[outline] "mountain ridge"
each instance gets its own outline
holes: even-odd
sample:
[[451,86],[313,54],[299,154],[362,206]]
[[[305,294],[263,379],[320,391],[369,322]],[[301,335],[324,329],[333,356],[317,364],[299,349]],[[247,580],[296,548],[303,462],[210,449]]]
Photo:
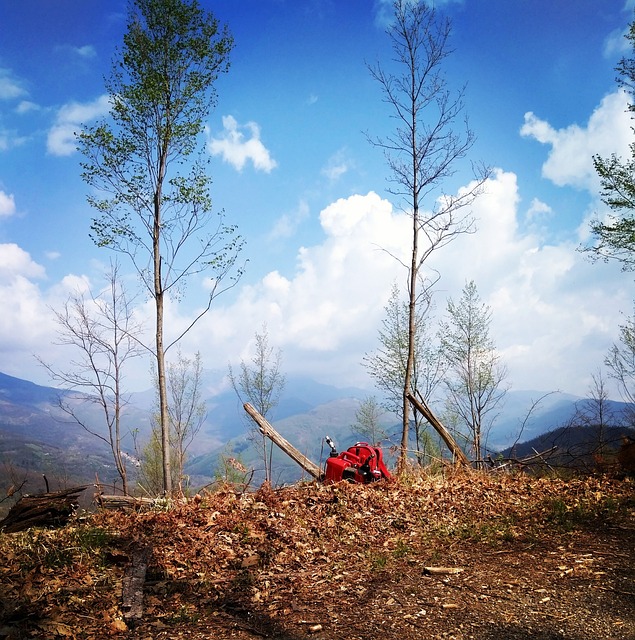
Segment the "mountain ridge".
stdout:
[[[68,453],[84,479],[92,479],[95,473],[114,475],[108,447],[71,420],[59,407],[59,399],[67,392],[53,387],[47,387],[0,372],[0,452],[5,461],[17,465],[22,459],[29,468]],[[289,379],[270,422],[302,452],[317,459],[323,456],[323,437],[330,435],[342,449],[360,437],[354,428],[356,412],[362,400],[372,393],[356,387],[340,388],[317,382],[307,377]],[[209,388],[214,390],[205,399],[208,409],[207,419],[189,454],[188,473],[207,482],[213,475],[216,462],[222,454],[241,456],[252,464],[260,461],[251,449],[250,434],[255,426],[243,410],[242,404],[232,389],[218,384],[223,372],[208,372],[214,383]],[[493,451],[503,450],[514,442],[527,441],[565,423],[585,399],[559,392],[513,391],[508,393],[506,407],[488,435],[487,446]],[[130,432],[136,430],[138,439],[143,439],[149,432],[153,392],[130,393],[130,403],[124,411],[124,426]],[[396,416],[384,416],[384,426],[398,433],[400,428]],[[129,432],[124,440],[124,448],[133,455],[134,440]],[[288,467],[283,455],[277,451],[274,457],[276,464]],[[91,462],[96,469],[87,470],[82,458]],[[627,405],[611,401],[611,406],[618,410]],[[90,419],[98,425],[99,414],[93,413]],[[38,456],[32,453],[39,448]]]

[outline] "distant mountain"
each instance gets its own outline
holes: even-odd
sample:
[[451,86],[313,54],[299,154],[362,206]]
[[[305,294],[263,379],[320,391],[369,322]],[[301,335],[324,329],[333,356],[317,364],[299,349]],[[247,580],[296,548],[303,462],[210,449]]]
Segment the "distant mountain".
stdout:
[[[69,397],[58,389],[42,386],[0,373],[0,454],[4,463],[39,474],[58,470],[60,476],[78,478],[91,483],[96,475],[112,482],[114,474],[109,447],[74,423],[59,407],[59,398]],[[338,388],[303,377],[289,378],[271,421],[277,430],[316,463],[326,458],[324,435],[330,435],[341,450],[361,438],[354,430],[355,415],[361,401],[373,393],[359,388]],[[221,455],[238,457],[257,470],[263,466],[250,435],[254,427],[233,390],[227,388],[223,371],[208,372],[207,419],[189,451],[190,460],[187,470],[192,476],[193,484],[210,482]],[[505,406],[501,410],[487,440],[487,447],[494,451],[504,450],[515,442],[525,442],[565,425],[584,399],[561,393],[546,394],[536,391],[512,391],[507,394]],[[132,432],[136,432],[137,442],[143,444],[149,434],[154,391],[132,394],[124,413],[124,423],[127,434],[123,446],[128,453],[135,454]],[[274,455],[277,482],[291,482],[302,476],[302,469],[277,450]],[[91,425],[100,425],[101,417],[98,408],[88,403],[82,409]],[[386,415],[384,427],[396,434],[395,443],[399,440],[400,426],[395,416]],[[610,407],[617,412],[626,407],[623,403],[611,402]],[[0,476],[0,492],[5,488]]]
[[635,428],[620,426],[601,426],[597,425],[585,426],[565,425],[538,436],[529,441],[521,443],[500,452],[501,457],[519,460],[538,454],[543,454],[541,458],[543,468],[547,467],[573,469],[588,471],[594,470],[603,465],[609,465],[615,461],[615,457],[625,437],[635,439]]
[[[565,423],[571,418],[575,411],[576,404],[584,400],[580,397],[560,392],[518,391],[511,391],[506,394],[503,405],[487,438],[487,448],[494,450],[500,450],[510,445],[515,441],[525,441]],[[612,403],[619,406],[623,403]]]
[[43,387],[31,382],[10,376],[0,372],[0,402],[7,402],[16,405],[32,406],[45,405],[54,403],[59,395],[59,390],[48,387]]
[[[568,423],[577,411],[593,413],[593,400],[559,392],[546,393],[537,391],[511,391],[506,395],[505,403],[487,437],[486,445],[489,450],[500,451],[510,446],[515,442],[525,442]],[[627,410],[629,405],[620,401],[606,400],[603,408],[605,416],[612,415],[616,418]]]

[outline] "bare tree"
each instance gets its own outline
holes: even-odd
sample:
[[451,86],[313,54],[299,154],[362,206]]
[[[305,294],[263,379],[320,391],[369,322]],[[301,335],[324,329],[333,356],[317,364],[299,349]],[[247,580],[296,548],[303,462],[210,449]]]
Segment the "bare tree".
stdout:
[[612,345],[605,359],[605,364],[609,370],[610,377],[616,381],[621,395],[624,401],[634,405],[635,401],[635,315],[626,318],[626,322],[620,326],[619,341]]
[[[199,432],[207,416],[206,406],[202,396],[203,370],[200,354],[198,352],[191,358],[184,356],[178,348],[176,359],[167,363],[167,388],[168,392],[170,427],[169,434],[172,482],[173,487],[178,487],[178,493],[184,496],[184,481],[187,479],[184,472],[188,449]],[[144,488],[151,496],[160,493],[162,485],[162,466],[161,433],[159,418],[159,397],[156,372],[154,372],[156,399],[156,410],[153,416],[150,438],[143,449],[141,456],[141,472]]]
[[[619,426],[621,419],[611,407],[609,391],[606,379],[599,368],[592,376],[592,380],[588,390],[588,397],[576,403],[575,411],[567,426],[572,427],[584,427],[595,434],[595,442],[587,440],[587,447],[592,447],[591,452],[594,464],[601,467],[607,463],[605,459],[607,444],[607,431],[612,427]],[[590,452],[586,450],[585,454]]]
[[[230,382],[241,402],[249,402],[265,419],[269,420],[272,413],[279,402],[280,396],[286,383],[285,377],[281,371],[282,351],[269,345],[269,337],[266,324],[263,324],[262,333],[255,332],[255,350],[251,366],[242,360],[240,366],[240,371],[236,376],[230,363],[228,368]],[[256,426],[252,426],[254,442],[259,443],[263,459],[266,481],[271,483],[271,457],[272,445]]]
[[[128,361],[141,355],[142,351],[138,341],[142,328],[134,319],[131,303],[119,278],[119,266],[112,262],[108,278],[108,287],[99,295],[76,293],[70,296],[62,311],[54,311],[59,328],[57,344],[72,347],[79,356],[69,360],[67,369],[58,369],[38,358],[41,364],[47,369],[53,380],[68,391],[59,398],[60,407],[88,432],[108,444],[112,454],[117,472],[122,481],[124,494],[128,494],[128,483],[125,454],[122,450],[122,412],[129,400],[124,392],[124,370]],[[88,403],[98,405],[105,421],[101,429],[87,420],[80,408]]]
[[[484,169],[477,171],[474,182],[456,196],[443,192],[443,183],[455,173],[457,162],[465,157],[474,142],[474,136],[464,116],[464,91],[451,92],[442,71],[443,62],[451,52],[448,43],[451,30],[449,20],[441,18],[430,3],[407,0],[393,0],[394,17],[386,32],[392,44],[394,72],[379,64],[369,67],[372,76],[378,83],[397,123],[394,132],[386,138],[369,138],[374,145],[384,150],[392,176],[390,192],[403,200],[403,208],[412,218],[410,263],[402,265],[408,270],[408,336],[402,398],[402,431],[400,465],[405,464],[408,448],[410,407],[406,396],[413,391],[417,312],[423,292],[425,300],[438,277],[422,278],[424,266],[434,252],[473,228],[473,219],[469,208],[490,172]],[[426,283],[421,292],[417,287],[422,280]],[[462,131],[457,134],[459,120]],[[423,208],[428,200],[428,210]]]
[[[163,487],[164,493],[171,493],[168,392],[166,377],[166,353],[209,310],[214,298],[234,285],[242,273],[236,262],[243,243],[234,226],[225,225],[223,214],[214,215],[202,136],[207,116],[216,102],[214,84],[219,74],[228,70],[228,56],[233,44],[232,38],[211,14],[202,10],[197,0],[131,0],[127,27],[121,51],[113,62],[112,72],[106,83],[110,104],[109,118],[85,129],[78,136],[79,148],[84,157],[82,178],[92,188],[88,200],[98,213],[91,226],[93,239],[96,244],[124,254],[129,258],[154,305],[155,315],[154,345],[147,345],[155,360],[159,388]],[[167,297],[180,300],[188,280],[205,272],[210,274],[208,281],[212,285],[198,315],[177,336],[166,336],[164,311]]]
[[192,359],[183,356],[179,349],[176,361],[168,363],[167,377],[168,393],[170,399],[169,408],[172,446],[174,451],[179,492],[183,494],[184,469],[187,452],[189,447],[200,430],[207,416],[206,408],[202,395],[202,367],[200,353],[196,353]]
[[507,390],[504,384],[507,373],[506,367],[500,362],[500,357],[489,334],[491,319],[491,309],[482,303],[474,282],[470,281],[464,287],[460,301],[456,304],[450,297],[447,307],[448,318],[440,324],[440,332],[442,348],[449,365],[449,375],[445,382],[448,395],[447,404],[450,412],[454,414],[458,424],[462,426],[478,465],[482,467],[483,440],[489,430],[496,410],[502,402]]

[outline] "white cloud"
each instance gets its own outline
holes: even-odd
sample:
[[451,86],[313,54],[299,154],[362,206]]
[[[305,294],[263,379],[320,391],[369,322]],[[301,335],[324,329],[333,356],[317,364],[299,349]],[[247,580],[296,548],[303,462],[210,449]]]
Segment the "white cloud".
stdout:
[[15,244],[0,244],[0,299],[6,302],[0,317],[0,360],[3,372],[28,379],[34,379],[38,377],[36,362],[33,356],[34,350],[48,349],[52,341],[50,311],[42,297],[37,281],[43,278],[45,274],[44,269],[32,260],[29,254]]
[[527,219],[531,220],[540,217],[551,216],[553,213],[553,209],[547,204],[543,202],[537,198],[534,198],[531,202],[530,206],[527,212]]
[[628,34],[628,28],[614,30],[606,39],[604,47],[604,55],[606,58],[610,58],[623,55],[629,52],[631,47],[625,36]]
[[27,139],[26,137],[18,135],[17,131],[13,130],[5,129],[0,129],[0,151],[6,151],[24,144]]
[[282,238],[287,238],[292,237],[301,223],[309,217],[309,206],[306,200],[301,200],[298,205],[295,211],[283,215],[277,219],[271,231],[268,235],[269,240],[276,240]]
[[[43,267],[32,260],[29,254],[14,243],[8,243],[6,244],[0,244],[0,283],[5,283],[17,277],[42,278],[45,274]],[[1,298],[5,301],[9,298]]]
[[[242,171],[247,162],[251,161],[255,169],[269,173],[277,166],[277,162],[272,158],[269,151],[260,140],[260,127],[254,122],[249,122],[244,125],[239,125],[236,119],[232,116],[224,116],[222,119],[224,132],[217,138],[210,138],[208,142],[208,151],[215,156],[221,156],[224,162],[231,164],[237,171]],[[242,132],[246,131],[249,137]]]
[[[283,349],[287,370],[327,378],[342,384],[352,383],[366,376],[359,366],[370,335],[374,338],[393,279],[401,272],[401,268],[389,252],[403,256],[404,246],[403,238],[408,232],[408,220],[406,216],[394,213],[389,202],[372,192],[338,200],[327,207],[319,214],[324,237],[317,244],[298,248],[296,256],[296,270],[290,277],[273,270],[256,283],[242,287],[235,302],[225,307],[216,306],[195,333],[188,337],[191,342],[190,348],[215,353],[214,359],[222,361],[235,360],[256,330],[266,321],[272,342]],[[175,327],[181,323],[172,318],[169,323]]]
[[627,110],[627,97],[624,91],[618,91],[606,96],[590,117],[585,128],[576,124],[560,129],[556,129],[546,121],[539,118],[532,112],[525,113],[525,122],[520,131],[521,135],[533,138],[539,142],[551,146],[551,150],[542,168],[543,176],[549,179],[559,186],[571,186],[597,193],[599,186],[599,181],[592,162],[592,155],[609,156],[612,152],[622,156],[628,154],[628,140],[631,134],[631,120]]
[[96,55],[96,51],[93,45],[85,45],[80,47],[72,47],[73,51],[79,56],[83,58],[94,58]]
[[351,166],[351,160],[347,157],[347,153],[345,149],[340,149],[328,159],[326,166],[322,170],[321,172],[329,181],[334,182],[336,181],[350,170]]
[[19,79],[15,78],[10,70],[5,68],[0,68],[0,100],[10,100],[26,96],[28,93]]
[[20,115],[39,110],[40,106],[30,101],[26,100],[22,100],[16,108],[16,112]]
[[16,211],[15,200],[13,194],[8,194],[0,190],[0,219],[4,217],[5,218],[12,216]]
[[[620,309],[630,310],[630,282],[619,275],[617,266],[589,264],[577,251],[576,239],[549,245],[535,230],[527,231],[519,224],[521,213],[517,175],[498,169],[488,182],[486,191],[473,206],[479,231],[463,236],[433,256],[429,266],[442,274],[435,300],[439,316],[443,312],[448,295],[457,299],[466,280],[474,279],[484,300],[493,307],[492,334],[510,370],[510,380],[516,389],[561,390],[582,394],[586,391],[590,374],[600,365],[617,332]],[[324,208],[320,214],[323,237],[313,245],[298,248],[294,273],[284,274],[274,270],[254,284],[242,286],[234,303],[219,303],[188,338],[188,349],[218,362],[235,362],[256,331],[266,321],[272,343],[282,348],[285,371],[300,372],[338,385],[369,384],[361,362],[363,355],[377,347],[377,334],[393,281],[403,285],[407,274],[395,258],[408,259],[411,220],[404,214],[395,211],[390,203],[373,192],[341,199]],[[175,331],[186,323],[186,319],[171,315],[169,324]],[[545,206],[536,199],[534,209],[546,212]]]
[[67,52],[76,57],[84,59],[90,59],[96,57],[96,51],[94,46],[92,45],[75,46],[68,44],[63,45],[56,46],[56,51],[63,52]]
[[80,130],[82,125],[105,115],[109,112],[110,104],[108,95],[103,95],[89,103],[70,102],[59,109],[55,122],[48,134],[47,143],[47,149],[50,154],[57,156],[70,156],[76,151],[76,143],[75,134]]
[[[283,366],[288,375],[300,373],[341,386],[370,384],[361,363],[364,354],[377,348],[377,334],[393,281],[403,285],[407,274],[397,259],[406,260],[409,253],[410,221],[406,214],[395,211],[390,202],[372,192],[336,200],[319,213],[322,235],[313,245],[297,248],[295,270],[285,274],[275,268],[253,284],[239,284],[235,298],[218,298],[211,311],[186,337],[182,347],[185,353],[200,351],[206,368],[222,368],[230,361],[237,364],[252,336],[266,322],[272,344],[283,349]],[[518,222],[521,216],[518,180],[515,174],[499,170],[494,173],[473,208],[479,231],[462,237],[435,254],[429,266],[442,274],[436,299],[439,316],[449,295],[457,299],[466,280],[474,279],[483,298],[493,309],[492,334],[510,371],[510,379],[515,389],[562,390],[581,394],[586,391],[590,374],[596,369],[617,333],[621,310],[631,310],[630,280],[619,275],[618,266],[589,264],[576,250],[576,240],[549,245],[536,231],[526,232]],[[12,367],[7,373],[22,375],[17,363],[27,349],[61,361],[68,357],[63,349],[51,350],[52,323],[47,304],[62,302],[69,291],[88,286],[85,276],[68,275],[43,294],[35,283],[44,276],[44,270],[16,245],[0,245],[0,296],[12,302],[7,316],[0,316],[0,356]],[[169,303],[166,309],[166,330],[175,335],[192,321],[184,307]],[[152,319],[151,302],[137,308],[138,317]],[[17,325],[26,331],[18,346],[12,344]],[[138,380],[145,380],[142,370]]]

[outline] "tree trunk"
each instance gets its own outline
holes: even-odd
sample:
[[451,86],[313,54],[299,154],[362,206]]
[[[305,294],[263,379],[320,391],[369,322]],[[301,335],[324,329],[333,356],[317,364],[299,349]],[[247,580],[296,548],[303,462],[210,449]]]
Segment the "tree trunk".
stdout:
[[163,338],[163,293],[156,300],[156,345],[157,379],[159,399],[161,438],[163,481],[163,488],[165,495],[171,495],[172,491],[171,464],[170,429],[165,372],[165,358]]
[[423,400],[419,400],[410,393],[406,397],[412,404],[416,410],[420,412],[439,434],[455,457],[457,463],[470,467],[470,461],[458,445],[452,436],[442,423],[436,417],[428,406]]
[[163,479],[163,489],[165,495],[171,495],[172,491],[170,439],[170,424],[168,407],[164,339],[164,305],[165,293],[163,287],[161,248],[160,244],[162,231],[162,186],[167,166],[167,151],[169,143],[169,138],[165,138],[162,143],[156,189],[154,196],[153,245],[153,261],[154,295],[156,311],[156,346],[157,378],[159,397]]
[[278,433],[266,419],[249,403],[244,403],[244,409],[248,414],[257,424],[261,433],[268,438],[280,448],[306,471],[316,479],[321,479],[322,475],[321,469],[299,451]]

